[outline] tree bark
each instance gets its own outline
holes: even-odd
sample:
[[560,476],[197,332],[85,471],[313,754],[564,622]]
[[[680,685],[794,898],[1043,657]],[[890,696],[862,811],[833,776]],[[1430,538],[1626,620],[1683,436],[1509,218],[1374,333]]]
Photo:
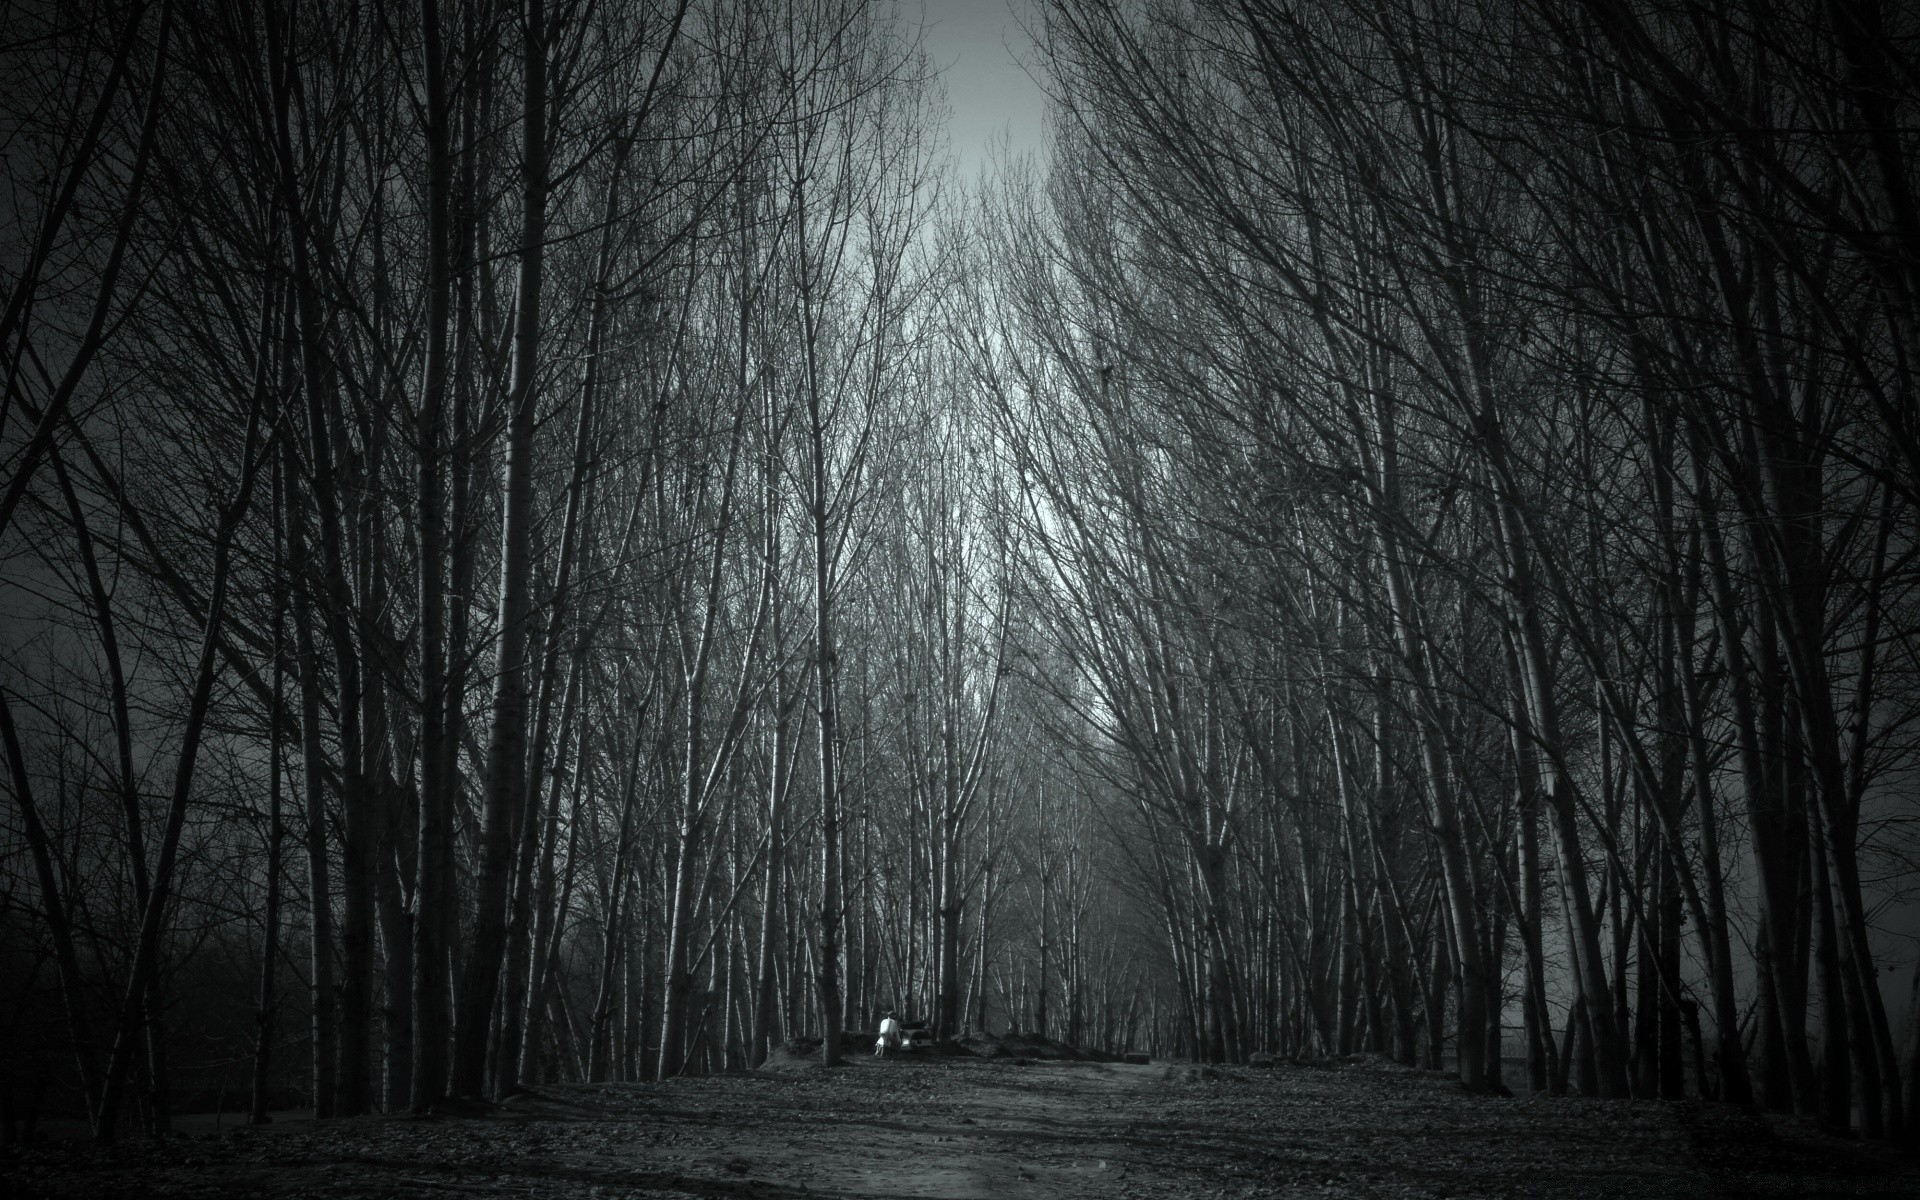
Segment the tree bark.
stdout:
[[488,750],[479,880],[475,890],[473,935],[458,987],[449,1091],[453,1096],[483,1098],[488,1047],[507,934],[507,890],[512,863],[513,835],[526,798],[529,621],[533,508],[533,454],[537,412],[548,185],[547,17],[544,0],[526,0],[523,12],[522,220],[516,324],[505,472],[496,682]]

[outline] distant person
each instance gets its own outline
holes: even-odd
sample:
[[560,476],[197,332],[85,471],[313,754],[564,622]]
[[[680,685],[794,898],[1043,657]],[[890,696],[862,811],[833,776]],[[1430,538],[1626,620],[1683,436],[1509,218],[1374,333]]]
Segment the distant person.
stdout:
[[875,1054],[884,1057],[888,1051],[899,1047],[903,1036],[903,1024],[893,1011],[889,1010],[883,1017],[879,1026],[879,1035],[876,1039]]

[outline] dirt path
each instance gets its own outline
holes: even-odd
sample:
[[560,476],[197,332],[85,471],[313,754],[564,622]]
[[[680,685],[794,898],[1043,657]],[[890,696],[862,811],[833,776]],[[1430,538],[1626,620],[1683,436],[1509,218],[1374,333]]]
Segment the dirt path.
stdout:
[[1474,1100],[1437,1075],[1380,1066],[1217,1071],[1183,1067],[940,1059],[857,1063],[836,1072],[807,1069],[641,1085],[563,1087],[520,1099],[483,1118],[367,1119],[111,1146],[44,1147],[0,1161],[0,1195],[11,1197],[332,1197],[515,1196],[652,1200],[667,1197],[1007,1200],[1204,1197],[1505,1197],[1533,1199],[1920,1196],[1920,1181],[1889,1158],[1736,1110],[1693,1104],[1616,1104],[1564,1099]]

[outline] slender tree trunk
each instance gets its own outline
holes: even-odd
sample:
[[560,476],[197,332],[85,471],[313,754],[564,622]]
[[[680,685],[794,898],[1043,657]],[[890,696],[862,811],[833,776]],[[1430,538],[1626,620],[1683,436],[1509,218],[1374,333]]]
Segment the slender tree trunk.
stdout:
[[301,708],[303,824],[308,873],[309,917],[308,983],[310,996],[312,1101],[318,1120],[335,1116],[337,1027],[335,1006],[331,863],[328,851],[326,772],[322,734],[322,693],[306,563],[305,513],[291,441],[281,441],[286,490],[288,563],[295,574],[291,592]]
[[810,472],[806,507],[810,529],[812,580],[820,816],[821,892],[817,921],[818,943],[815,984],[821,1024],[823,1063],[830,1067],[840,1065],[842,1055],[841,931],[843,910],[841,804],[838,757],[840,734],[837,700],[838,673],[833,610],[833,567],[837,542],[833,522],[836,507],[829,478],[829,434],[824,385],[817,362],[818,340],[808,267],[803,262],[801,287],[807,327],[805,331],[807,431]]
[[1816,941],[1814,950],[1821,1014],[1821,1038],[1818,1068],[1820,1079],[1820,1119],[1828,1130],[1843,1134],[1851,1129],[1856,1084],[1849,1047],[1854,1040],[1845,990],[1832,891],[1819,816],[1809,813]]
[[488,749],[480,876],[475,890],[473,935],[458,988],[449,1091],[458,1097],[481,1097],[484,1091],[488,1045],[507,934],[507,896],[515,826],[525,803],[534,439],[537,407],[548,180],[547,19],[544,0],[526,0],[522,19],[525,53],[522,123],[522,231],[503,511],[499,631],[492,724]]
[[420,0],[426,87],[424,119],[427,148],[427,277],[425,357],[420,406],[417,414],[421,716],[418,741],[419,793],[415,846],[410,1005],[413,1023],[408,1106],[421,1114],[445,1094],[447,1075],[447,1031],[451,1018],[446,936],[453,908],[452,881],[447,874],[452,836],[453,749],[446,719],[449,707],[459,701],[448,690],[445,573],[446,556],[444,417],[448,388],[453,289],[452,251],[453,201],[452,113],[446,86],[446,55],[438,0]]
[[284,827],[282,807],[285,731],[283,724],[285,618],[288,600],[287,569],[283,545],[285,513],[280,457],[276,445],[273,472],[274,543],[276,576],[273,589],[271,650],[272,668],[272,703],[268,716],[269,758],[269,799],[264,923],[249,1122],[256,1125],[269,1123],[268,1108],[271,1055],[277,1022],[276,968],[279,956],[282,854]]
[[[793,774],[791,738],[791,708],[785,667],[781,591],[777,577],[771,585],[772,629],[769,654],[776,660],[771,698],[773,710],[773,742],[769,774],[767,816],[768,851],[764,870],[764,901],[755,973],[756,981],[749,1064],[757,1068],[772,1053],[782,1036],[777,993],[777,959],[782,940],[781,910],[785,887],[786,801]],[[780,555],[779,534],[770,508],[768,543],[768,571],[775,571]],[[769,462],[767,490],[771,493],[775,474]]]

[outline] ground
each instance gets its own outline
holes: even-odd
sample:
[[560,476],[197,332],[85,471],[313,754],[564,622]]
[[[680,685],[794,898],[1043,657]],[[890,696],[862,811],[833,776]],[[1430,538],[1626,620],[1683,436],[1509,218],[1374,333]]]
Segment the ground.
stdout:
[[99,1147],[82,1142],[44,1145],[0,1159],[0,1197],[376,1197],[733,1198],[867,1200],[890,1197],[1008,1200],[1160,1200],[1179,1197],[1504,1197],[1532,1199],[1920,1196],[1920,1175],[1891,1153],[1831,1139],[1791,1123],[1713,1104],[1470,1097],[1444,1076],[1371,1061],[1262,1069],[929,1057],[859,1058],[831,1072],[787,1056],[779,1070],[639,1085],[548,1087],[481,1115],[301,1122]]

